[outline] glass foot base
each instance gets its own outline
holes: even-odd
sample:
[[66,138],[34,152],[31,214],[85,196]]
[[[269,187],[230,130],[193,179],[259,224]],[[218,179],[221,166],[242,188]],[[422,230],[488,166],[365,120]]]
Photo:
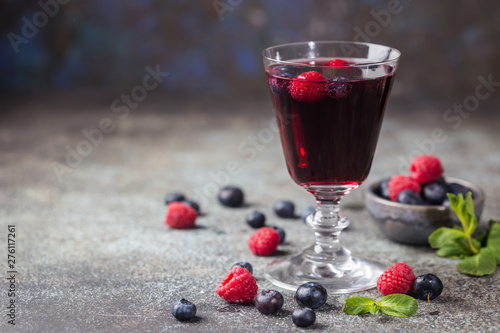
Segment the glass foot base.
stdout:
[[286,289],[295,290],[302,284],[308,282],[316,282],[320,283],[327,289],[329,293],[347,293],[365,290],[375,287],[379,276],[388,268],[381,264],[367,260],[351,257],[348,264],[339,269],[337,265],[323,263],[319,264],[308,259],[303,253],[296,256],[272,262],[265,268],[265,277],[271,282],[277,286]]

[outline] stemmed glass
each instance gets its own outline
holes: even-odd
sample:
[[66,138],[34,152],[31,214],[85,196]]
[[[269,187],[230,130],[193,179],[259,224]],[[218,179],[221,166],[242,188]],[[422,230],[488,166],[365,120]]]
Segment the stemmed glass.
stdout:
[[301,253],[286,259],[274,261],[266,267],[265,277],[273,283],[283,288],[294,290],[303,283],[312,281],[319,282],[332,293],[346,293],[372,288],[385,267],[376,262],[351,256],[351,252],[340,245],[339,234],[349,223],[339,210],[340,199],[363,183],[370,170],[382,122],[384,112],[390,93],[400,54],[399,50],[375,44],[348,42],[302,42],[271,47],[263,51],[264,66],[275,109],[284,154],[289,174],[296,183],[315,196],[317,203],[316,211],[306,219],[307,225],[314,230],[316,242]]

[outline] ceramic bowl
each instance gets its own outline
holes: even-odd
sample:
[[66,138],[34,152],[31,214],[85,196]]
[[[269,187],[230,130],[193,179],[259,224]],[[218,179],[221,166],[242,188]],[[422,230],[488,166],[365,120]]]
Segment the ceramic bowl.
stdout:
[[[450,227],[460,223],[450,206],[426,205],[411,205],[394,202],[384,198],[380,194],[380,185],[387,179],[384,179],[371,184],[366,191],[365,202],[366,206],[372,218],[388,238],[394,241],[407,244],[418,245],[428,245],[428,238],[430,234],[440,227]],[[480,220],[485,198],[483,190],[478,186],[470,182],[454,178],[445,177],[446,183],[456,183],[467,187],[472,190],[476,217]]]

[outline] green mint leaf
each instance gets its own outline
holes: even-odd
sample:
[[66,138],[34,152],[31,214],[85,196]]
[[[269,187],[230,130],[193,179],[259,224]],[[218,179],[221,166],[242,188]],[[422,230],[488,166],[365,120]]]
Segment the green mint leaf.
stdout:
[[497,264],[495,250],[489,247],[484,247],[486,248],[481,248],[479,253],[475,255],[464,258],[458,265],[459,271],[465,274],[475,276],[482,276],[489,275],[495,272]]
[[477,219],[474,213],[474,208],[472,196],[472,192],[468,192],[465,199],[463,197],[460,193],[458,197],[451,193],[447,194],[450,201],[451,207],[454,211],[459,219],[461,223],[466,237],[470,237],[475,230],[477,226]]
[[468,215],[470,215],[475,216],[474,209],[474,204],[472,196],[472,192],[468,191],[470,192],[467,192],[465,200],[465,210]]
[[455,239],[448,242],[444,246],[437,250],[436,254],[442,257],[446,257],[455,259],[459,259],[468,256],[474,255],[470,250],[465,238],[458,238],[460,239]]
[[486,230],[482,233],[473,239],[477,240],[479,244],[483,244],[486,245],[486,241],[488,237],[489,233],[489,229],[487,230]]
[[346,299],[343,309],[343,312],[350,315],[359,315],[374,311],[377,313],[378,311],[378,306],[376,302],[372,299],[366,297],[358,296],[354,296]]
[[370,312],[372,315],[376,315],[380,310],[380,306],[376,305],[374,307],[370,308]]
[[440,248],[444,246],[448,243],[453,240],[461,237],[465,237],[464,231],[449,228],[445,227],[441,227],[435,231],[429,236],[428,240],[432,248]]
[[451,193],[447,193],[448,199],[449,197],[450,205],[454,211],[455,209],[452,207],[456,207],[458,210],[459,204],[459,198],[455,195]]
[[414,298],[407,295],[401,294],[392,294],[387,296],[386,296],[379,301],[380,308],[380,312],[391,316],[400,317],[409,317],[414,315],[417,311],[418,307],[418,303]]
[[487,247],[492,249],[495,255],[496,259],[497,265],[500,265],[500,222],[498,221],[491,220],[489,221],[490,229],[487,240]]

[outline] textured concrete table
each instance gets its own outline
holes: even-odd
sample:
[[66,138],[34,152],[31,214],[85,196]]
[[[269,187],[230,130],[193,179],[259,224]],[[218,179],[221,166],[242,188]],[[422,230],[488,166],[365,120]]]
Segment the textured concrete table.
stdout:
[[[246,260],[253,264],[260,289],[273,287],[263,276],[263,268],[273,258],[252,256],[246,244],[251,232],[244,222],[245,215],[256,208],[267,213],[269,223],[283,227],[287,233],[287,240],[275,258],[296,252],[313,242],[312,234],[301,221],[277,219],[270,208],[275,200],[285,198],[295,200],[299,210],[313,204],[313,199],[291,181],[286,171],[278,137],[272,124],[271,108],[268,100],[239,105],[228,101],[176,103],[151,98],[129,113],[113,113],[109,107],[111,99],[85,96],[51,96],[3,104],[0,126],[0,276],[7,277],[7,225],[15,225],[15,326],[8,324],[9,282],[4,278],[0,284],[1,332],[289,332],[301,331],[292,324],[290,313],[294,307],[293,292],[284,291],[285,306],[277,316],[263,316],[252,306],[228,304],[215,294],[215,288],[234,262]],[[474,332],[500,331],[500,271],[489,277],[475,278],[460,274],[456,269],[457,261],[437,257],[431,249],[397,244],[385,238],[372,222],[363,204],[364,185],[343,201],[343,211],[353,223],[342,235],[342,242],[356,254],[378,260],[389,266],[401,260],[410,264],[417,275],[434,271],[445,283],[444,293],[430,304],[420,300],[418,313],[412,318],[394,318],[383,315],[347,316],[340,311],[347,295],[330,295],[327,304],[317,311],[317,320],[311,331],[383,332],[404,331]],[[420,109],[393,102],[389,107],[368,183],[396,172],[414,150],[423,149],[441,156],[448,175],[473,181],[483,186],[487,196],[483,219],[500,218],[498,127],[500,117],[481,109],[466,119],[455,129],[442,119],[444,110]],[[165,209],[162,197],[169,191],[181,191],[201,201],[203,213],[195,230],[169,230],[163,223]],[[246,206],[238,209],[223,208],[214,200],[219,181],[241,186],[246,192]],[[197,304],[197,318],[182,324],[169,313],[173,302],[182,297]],[[437,128],[444,130],[447,139],[437,142],[432,139],[432,131]],[[375,289],[357,294],[374,298],[381,297]],[[96,106],[83,101],[104,101]]]

